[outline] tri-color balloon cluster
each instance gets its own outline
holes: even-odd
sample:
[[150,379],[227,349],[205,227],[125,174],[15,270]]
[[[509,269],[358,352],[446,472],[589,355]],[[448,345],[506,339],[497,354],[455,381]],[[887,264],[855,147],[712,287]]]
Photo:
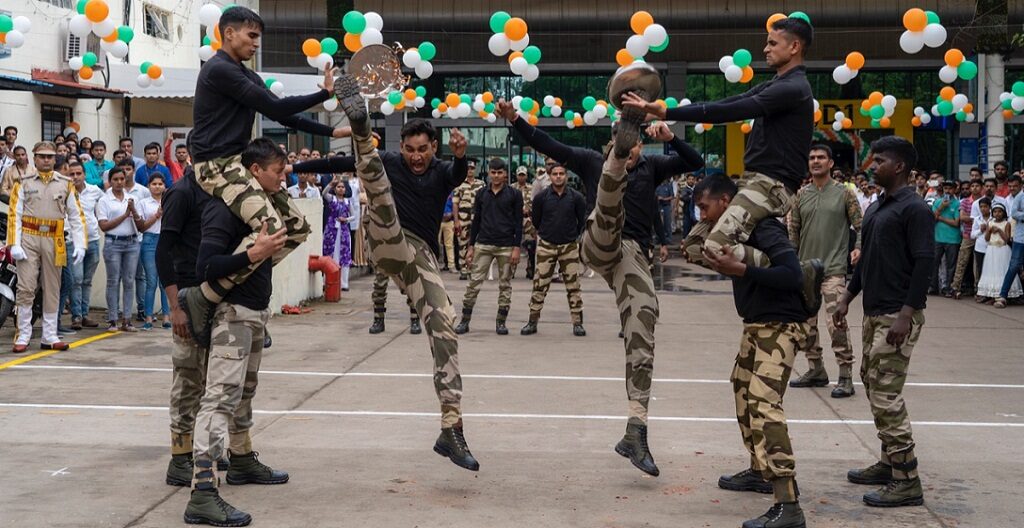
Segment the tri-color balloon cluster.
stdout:
[[140,66],[140,74],[137,78],[137,85],[142,88],[147,88],[152,85],[158,87],[162,86],[165,82],[162,69],[161,67],[149,61],[145,61]]
[[868,98],[862,101],[859,110],[862,116],[870,118],[872,128],[891,128],[892,124],[891,119],[894,113],[898,101],[895,96],[883,94],[882,92],[876,91],[870,94]]
[[408,88],[402,91],[396,90],[389,93],[385,101],[381,103],[381,112],[386,115],[390,115],[397,110],[402,110],[408,108],[417,109],[422,108],[426,105],[425,98],[427,92],[425,86],[419,86],[415,88]]
[[353,53],[365,46],[383,43],[383,18],[376,12],[363,13],[353,9],[345,14],[342,21],[343,28],[346,32],[343,41],[346,49]]
[[1000,98],[1001,106],[1004,118],[1009,119],[1024,112],[1024,81],[1017,81],[1012,86],[1010,91],[1001,93]]
[[932,106],[931,114],[937,116],[954,116],[958,122],[973,122],[975,118],[973,105],[970,103],[967,95],[959,93],[951,86],[946,86],[941,89],[939,94],[936,98],[936,104]]
[[866,61],[864,55],[856,50],[848,54],[843,64],[836,67],[833,71],[833,79],[837,84],[844,85],[848,83],[858,75],[860,69],[864,67]]
[[[70,33],[81,39],[86,39],[91,32],[100,38],[100,49],[119,59],[127,57],[130,43],[134,37],[134,31],[129,26],[117,26],[110,17],[110,8],[104,0],[79,0],[76,6],[76,13],[69,22],[69,29]],[[93,72],[92,67],[86,64],[84,68],[79,68],[79,78],[84,79],[91,79]]]
[[0,44],[4,44],[11,48],[20,48],[25,42],[25,36],[31,29],[31,23],[30,19],[24,16],[18,16],[14,17],[4,14],[0,14]]
[[302,52],[306,56],[308,65],[322,71],[333,66],[334,62],[333,55],[338,52],[339,46],[336,40],[330,37],[319,40],[312,38],[306,39],[302,45]]
[[748,83],[754,78],[754,70],[750,65],[753,58],[751,52],[745,49],[738,49],[731,55],[726,55],[721,58],[719,62],[719,68],[725,76],[726,80],[731,83]]
[[634,34],[627,39],[625,47],[616,52],[616,62],[621,66],[626,66],[636,61],[644,61],[644,57],[650,52],[661,52],[668,48],[670,39],[665,27],[655,23],[652,15],[646,11],[637,11],[630,17],[630,27]]
[[947,32],[936,13],[918,8],[911,8],[905,12],[902,19],[905,30],[901,36],[899,42],[901,49],[908,54],[915,54],[922,50],[925,45],[931,48],[937,48],[946,42]]
[[416,47],[407,49],[403,54],[402,59],[403,64],[408,68],[413,69],[417,77],[422,80],[428,79],[433,74],[433,67],[431,62],[436,55],[437,51],[436,47],[431,41],[424,41]]
[[223,9],[215,4],[210,3],[202,6],[199,12],[199,17],[201,24],[206,26],[206,34],[202,41],[202,46],[198,49],[198,54],[201,61],[207,61],[211,59],[217,51],[221,49],[222,45],[222,40],[219,27],[219,22],[222,12],[227,9],[235,6],[232,4]]
[[494,55],[499,57],[507,55],[511,73],[522,77],[524,81],[531,82],[539,78],[540,73],[538,64],[543,56],[539,47],[529,45],[530,38],[526,21],[518,17],[514,17],[506,11],[497,11],[490,16],[489,27],[493,33],[488,42],[488,49]]
[[958,78],[967,81],[974,79],[978,73],[978,68],[976,63],[966,59],[962,51],[956,48],[950,48],[944,55],[945,66],[941,68],[938,75],[943,82],[948,84],[955,82]]

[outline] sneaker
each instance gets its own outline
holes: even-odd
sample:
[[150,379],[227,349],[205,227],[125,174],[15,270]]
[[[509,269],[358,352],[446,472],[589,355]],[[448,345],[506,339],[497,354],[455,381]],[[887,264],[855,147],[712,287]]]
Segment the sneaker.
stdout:
[[58,325],[58,334],[65,335],[69,335],[78,333],[72,328],[63,326],[64,325]]
[[167,485],[184,487],[191,485],[194,468],[191,452],[186,454],[172,455],[168,465],[165,481]]
[[366,102],[360,93],[360,87],[355,77],[344,73],[335,82],[335,96],[338,100],[339,105],[349,119],[353,137],[360,137],[365,138],[370,137],[372,132],[369,123]]
[[149,331],[153,329],[153,325],[151,322],[147,322],[142,325],[141,330],[145,331]]
[[472,471],[479,471],[479,464],[470,451],[466,443],[462,426],[456,426],[448,428],[442,428],[440,435],[435,443],[434,451],[440,455],[448,458],[454,463],[459,466]]
[[385,323],[383,317],[375,317],[371,326],[369,329],[369,334],[377,334],[382,333],[385,329]]
[[240,527],[249,525],[252,520],[250,515],[235,508],[220,497],[217,488],[203,490],[193,490],[184,515],[184,522],[188,524],[205,524],[222,527]]
[[81,319],[81,325],[85,328],[97,328],[100,323],[93,321],[86,316]]
[[114,332],[119,330],[118,326],[116,322],[111,320],[108,324],[107,329],[108,332]]
[[806,524],[805,517],[797,501],[790,503],[776,503],[763,515],[755,519],[748,520],[742,524],[742,528],[805,528]]
[[522,335],[531,335],[537,333],[537,321],[528,321],[526,325],[521,328],[520,333]]
[[83,327],[82,322],[82,318],[80,317],[73,317],[72,320],[71,326],[70,328],[75,331],[82,330]]
[[212,328],[212,317],[215,306],[204,297],[199,287],[191,287],[178,290],[178,302],[186,316],[186,325],[198,345],[202,348],[209,348],[210,344]]
[[848,481],[855,484],[870,485],[885,485],[892,481],[892,466],[877,461],[875,464],[863,469],[856,469],[848,471],[847,476]]
[[725,475],[721,476],[718,482],[718,486],[723,489],[734,491],[751,491],[764,494],[771,494],[774,492],[772,483],[764,479],[760,472],[750,468],[748,468],[733,475]]
[[650,452],[647,440],[647,426],[632,423],[628,423],[624,436],[615,447],[615,452],[624,457],[629,458],[631,462],[635,467],[648,474],[656,477],[661,473],[656,465]]
[[868,493],[863,496],[863,500],[867,505],[875,507],[891,507],[916,506],[924,504],[923,493],[919,477],[905,480],[891,480],[884,488]]
[[119,328],[120,332],[134,333],[139,331],[130,321],[124,320]]
[[226,483],[233,485],[256,484],[271,485],[288,483],[289,473],[273,469],[259,461],[257,452],[251,452],[243,455],[232,454],[226,476]]
[[164,321],[162,324],[162,328],[165,329],[169,329],[173,328],[173,326],[171,322],[169,321]]
[[805,309],[812,315],[819,312],[822,302],[821,288],[824,278],[824,267],[823,262],[819,259],[811,259],[800,263],[803,274],[803,282],[802,295]]

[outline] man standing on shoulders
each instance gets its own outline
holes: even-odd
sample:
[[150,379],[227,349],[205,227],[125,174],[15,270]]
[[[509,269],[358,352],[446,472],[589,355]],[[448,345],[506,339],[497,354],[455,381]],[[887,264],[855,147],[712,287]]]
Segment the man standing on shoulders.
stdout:
[[467,177],[463,183],[453,191],[453,207],[456,214],[454,221],[454,226],[459,246],[458,264],[460,272],[459,280],[469,280],[471,266],[467,261],[467,254],[470,247],[470,233],[473,220],[474,203],[477,193],[486,186],[483,181],[476,179],[476,160],[469,160]]
[[523,195],[507,184],[508,171],[504,160],[493,157],[488,164],[489,186],[480,190],[475,197],[468,251],[466,255],[466,262],[472,268],[471,279],[464,296],[461,321],[455,329],[456,334],[463,334],[469,331],[469,325],[479,290],[493,261],[497,261],[499,276],[499,288],[498,311],[496,319],[496,334],[508,335],[506,322],[510,307],[512,291],[511,280],[512,268],[519,262],[523,232]]
[[[834,398],[844,398],[855,394],[852,379],[853,351],[847,331],[833,324],[832,315],[846,286],[847,256],[855,266],[860,257],[859,235],[853,251],[848,254],[851,227],[858,236],[861,228],[862,213],[856,194],[829,175],[834,164],[831,149],[826,145],[813,145],[809,154],[809,170],[812,181],[798,191],[789,222],[789,238],[798,251],[801,260],[821,259],[825,267],[821,292],[827,317],[826,322],[834,352],[840,368],[838,383],[830,395]],[[825,387],[830,382],[822,358],[822,349],[818,329],[818,314],[814,313],[809,321],[810,331],[804,350],[810,367],[803,376],[790,382],[790,387]]]
[[935,216],[908,185],[909,170],[916,164],[917,154],[914,145],[902,138],[887,136],[872,143],[871,169],[884,194],[866,213],[863,228],[863,253],[851,280],[833,315],[834,323],[844,329],[850,302],[863,290],[863,351],[861,377],[882,445],[880,461],[867,468],[848,471],[847,478],[851,483],[886,486],[862,496],[866,505],[880,507],[923,505],[923,492],[918,473],[911,426],[903,395],[910,359],[925,322],[924,313],[929,277],[933,269]]
[[535,334],[542,309],[556,267],[558,267],[567,291],[574,336],[585,336],[582,313],[582,300],[579,280],[582,266],[580,259],[579,238],[586,225],[586,201],[583,195],[567,186],[567,172],[564,166],[555,163],[550,170],[552,185],[543,191],[534,199],[530,209],[534,225],[538,231],[536,272],[530,304],[529,322],[521,329],[521,335]]

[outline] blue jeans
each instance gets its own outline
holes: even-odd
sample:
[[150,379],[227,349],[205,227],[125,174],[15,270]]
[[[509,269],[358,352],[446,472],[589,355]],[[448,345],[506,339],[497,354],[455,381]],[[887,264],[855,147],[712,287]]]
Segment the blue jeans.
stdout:
[[58,322],[65,306],[70,298],[70,304],[72,317],[82,317],[76,311],[80,304],[80,291],[76,292],[74,286],[76,282],[80,282],[83,268],[82,263],[74,264],[72,256],[75,249],[73,242],[66,239],[66,244],[67,264],[62,268],[60,294],[58,309]]
[[1024,263],[1024,243],[1014,241],[1012,244],[1012,250],[1010,262],[1001,288],[1000,297],[1004,299],[1008,297],[1010,289],[1016,276],[1017,277],[1021,267]]
[[147,286],[147,275],[140,253],[140,256],[136,264],[135,283],[135,288],[136,310],[140,313],[142,313],[145,305],[145,300],[144,296]]
[[659,204],[660,213],[662,218],[663,230],[665,240],[672,241],[673,224],[672,205],[670,204]]
[[[80,265],[82,268],[82,272],[74,276],[78,279],[73,283],[71,296],[72,302],[72,312],[73,316],[84,317],[88,315],[90,303],[92,281],[100,259],[99,240],[90,240],[87,246],[85,257]],[[75,305],[74,300],[77,296],[79,300],[78,306]]]
[[169,313],[169,307],[166,295],[159,281],[156,263],[156,249],[159,237],[159,234],[153,233],[144,233],[140,253],[141,263],[145,271],[144,315],[147,317],[152,317],[155,304],[155,295],[158,288],[160,292],[161,302],[161,313],[166,317]]
[[133,236],[126,240],[116,240],[107,236],[103,249],[103,253],[107,276],[106,293],[106,300],[108,308],[108,321],[117,321],[119,317],[119,300],[124,299],[121,308],[125,320],[130,321],[135,287],[135,275],[138,263],[140,250],[140,244]]

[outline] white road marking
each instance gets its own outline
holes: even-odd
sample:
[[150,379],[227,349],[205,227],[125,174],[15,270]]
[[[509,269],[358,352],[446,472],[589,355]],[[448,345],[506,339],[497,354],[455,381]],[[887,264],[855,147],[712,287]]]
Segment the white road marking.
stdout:
[[[345,416],[437,418],[438,412],[369,411],[357,410],[348,411],[334,410],[254,410],[253,414],[304,416]],[[168,407],[156,406],[66,404],[26,403],[0,403],[1,408],[55,409],[95,410],[102,411],[167,411]],[[530,413],[464,413],[466,418],[519,419],[579,420],[623,420],[625,416],[617,415],[534,414]],[[921,421],[920,421],[912,421],[913,426],[999,428],[1024,428],[1024,423],[996,422]],[[736,418],[664,416],[651,416],[648,420],[655,421],[735,424]],[[873,420],[815,419],[789,419],[786,423],[808,425],[873,425]]]
[[43,472],[50,473],[50,476],[58,476],[67,475],[70,473],[67,471],[70,467],[64,467],[55,471],[49,470],[40,470]]
[[[426,373],[323,372],[315,371],[291,371],[261,370],[260,375],[304,376],[317,377],[371,377],[394,378],[432,378],[432,374]],[[624,382],[622,377],[583,376],[529,375],[503,374],[462,374],[464,379],[487,379],[541,381],[577,381]],[[150,372],[169,373],[171,368],[145,367],[108,367],[65,365],[17,365],[10,369],[106,371],[117,372]],[[1024,389],[1024,384],[983,384],[936,382],[907,382],[905,386],[939,388],[1002,389]],[[727,379],[654,378],[653,382],[684,384],[731,384]],[[854,385],[863,385],[856,381]]]

